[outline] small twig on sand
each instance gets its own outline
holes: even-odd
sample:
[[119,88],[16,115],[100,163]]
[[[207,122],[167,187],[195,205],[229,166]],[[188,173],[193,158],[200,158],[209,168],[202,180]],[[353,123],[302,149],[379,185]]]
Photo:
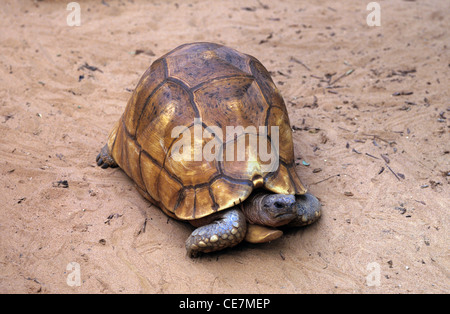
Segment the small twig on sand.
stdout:
[[333,81],[334,82],[329,83],[329,86],[332,86],[337,82],[343,78],[353,73],[354,71],[354,69],[351,69],[349,70],[345,73],[340,76]]
[[311,184],[311,185],[315,185],[326,181],[331,179],[335,177],[340,177],[340,174],[335,174],[337,175],[334,175],[322,180]]
[[399,181],[401,181],[400,177],[389,167],[387,163],[385,163],[385,165],[394,175]]
[[296,58],[291,56],[290,61],[295,62],[301,65],[307,69],[309,71],[311,71],[311,69],[301,61],[297,59]]

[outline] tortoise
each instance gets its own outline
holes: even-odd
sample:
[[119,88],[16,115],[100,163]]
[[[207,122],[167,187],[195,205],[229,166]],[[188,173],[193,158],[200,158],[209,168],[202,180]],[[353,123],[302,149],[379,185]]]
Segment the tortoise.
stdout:
[[308,225],[321,217],[321,205],[317,198],[308,192],[296,174],[292,134],[287,110],[282,97],[265,67],[254,57],[216,43],[189,43],[178,47],[153,62],[143,75],[135,88],[123,114],[112,130],[106,143],[97,157],[97,164],[103,168],[119,166],[135,183],[139,192],[148,200],[172,218],[188,221],[196,228],[186,241],[187,254],[192,257],[234,246],[244,240],[253,243],[262,243],[278,239],[284,232],[277,227],[292,227]]

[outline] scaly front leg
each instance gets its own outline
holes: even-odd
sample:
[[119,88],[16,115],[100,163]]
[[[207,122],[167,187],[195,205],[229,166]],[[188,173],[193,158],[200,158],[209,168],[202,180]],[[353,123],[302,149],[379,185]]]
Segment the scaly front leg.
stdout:
[[187,240],[186,243],[187,254],[191,257],[196,257],[201,252],[206,253],[221,250],[228,247],[232,247],[240,243],[245,237],[247,230],[247,224],[246,219],[241,210],[236,207],[218,213],[211,217],[212,221],[208,219],[210,222],[194,230]]

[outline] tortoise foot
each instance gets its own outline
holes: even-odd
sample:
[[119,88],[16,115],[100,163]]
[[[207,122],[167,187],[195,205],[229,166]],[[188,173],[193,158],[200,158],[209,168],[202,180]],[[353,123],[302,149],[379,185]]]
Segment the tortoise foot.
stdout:
[[218,213],[215,220],[208,224],[195,229],[186,241],[186,248],[188,256],[193,257],[197,257],[201,253],[206,253],[221,250],[228,247],[232,247],[240,243],[245,237],[247,230],[247,224],[246,219],[241,210],[233,208],[232,209]]
[[308,225],[313,223],[319,219],[321,215],[321,205],[318,199],[310,193],[306,193],[305,195],[297,195],[296,198],[296,205],[295,203],[297,215],[295,219],[290,222],[287,226],[290,227],[299,227]]
[[114,168],[118,167],[117,163],[115,162],[110,153],[107,145],[105,145],[101,150],[96,159],[97,165],[104,169],[105,169],[109,167]]

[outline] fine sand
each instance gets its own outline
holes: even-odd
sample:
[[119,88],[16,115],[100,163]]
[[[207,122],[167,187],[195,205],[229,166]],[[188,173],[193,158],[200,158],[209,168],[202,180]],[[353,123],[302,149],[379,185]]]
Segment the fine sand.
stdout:
[[[67,25],[67,1],[2,1],[0,19],[0,293],[402,293],[450,293],[449,217],[450,103],[449,85],[450,69],[449,0],[381,0],[381,26],[368,26],[366,5],[371,1],[252,1],[168,1],[112,0],[80,1],[81,26]],[[171,219],[140,196],[131,180],[119,169],[103,170],[96,166],[95,159],[111,128],[119,118],[139,78],[155,59],[181,44],[196,41],[218,42],[254,56],[267,67],[285,100],[292,124],[297,170],[304,183],[323,203],[323,216],[319,222],[309,227],[288,232],[280,240],[260,245],[244,243],[235,248],[193,259],[187,258],[184,243],[192,228],[189,224]]]

